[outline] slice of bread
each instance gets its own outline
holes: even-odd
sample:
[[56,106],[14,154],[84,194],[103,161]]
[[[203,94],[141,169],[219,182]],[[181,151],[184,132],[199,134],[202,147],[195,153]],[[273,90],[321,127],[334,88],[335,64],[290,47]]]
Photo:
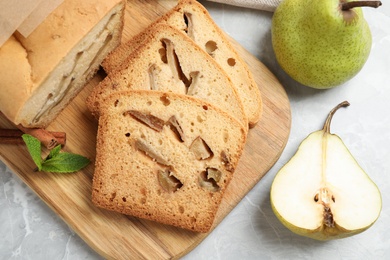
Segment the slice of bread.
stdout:
[[123,66],[112,72],[101,82],[97,85],[87,99],[87,105],[94,115],[99,115],[100,105],[105,96],[120,90],[131,89],[142,89],[168,91],[192,96],[204,100],[217,106],[229,113],[238,120],[245,126],[247,126],[247,119],[240,99],[233,84],[228,76],[212,58],[198,47],[193,41],[171,26],[164,24],[157,24],[152,28],[144,33],[144,39],[137,49],[130,54]]
[[[180,0],[177,6],[148,27],[146,31],[154,27],[158,23],[166,23],[178,29],[193,40],[205,51],[210,54],[227,73],[230,77],[236,88],[244,106],[244,109],[249,122],[249,127],[253,127],[260,120],[262,112],[262,102],[261,93],[246,63],[238,54],[223,31],[217,26],[207,11],[201,4],[194,0]],[[102,63],[103,68],[109,73],[121,67],[126,58],[142,41],[143,34],[142,33],[127,43],[123,44],[110,54]]]
[[48,126],[79,92],[92,77],[98,69],[104,57],[120,43],[123,25],[123,18],[125,6],[125,1],[119,0],[96,1],[92,0],[79,1],[75,0],[65,0],[26,38],[16,33],[0,48],[0,70],[2,74],[0,85],[0,109],[5,116],[16,125],[21,124],[28,128]]
[[208,232],[212,226],[217,211],[224,193],[232,177],[242,152],[246,138],[246,130],[237,120],[218,108],[204,101],[188,96],[167,92],[144,90],[118,91],[108,96],[101,105],[97,138],[97,150],[93,183],[92,201],[97,206],[122,213],[167,224],[199,232]]

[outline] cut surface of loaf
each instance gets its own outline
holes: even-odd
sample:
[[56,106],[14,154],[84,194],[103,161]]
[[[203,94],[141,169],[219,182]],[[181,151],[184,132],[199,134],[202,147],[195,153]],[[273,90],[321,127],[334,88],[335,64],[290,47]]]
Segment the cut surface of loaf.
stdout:
[[129,215],[183,228],[199,232],[208,232],[212,226],[216,213],[242,153],[246,138],[245,128],[236,120],[223,111],[208,103],[198,99],[173,93],[145,90],[113,92],[102,105],[98,129],[95,168],[93,182],[92,201],[97,206]]
[[[238,54],[224,33],[213,20],[207,11],[201,4],[194,0],[180,0],[178,5],[148,27],[145,31],[149,30],[159,23],[166,23],[178,29],[193,40],[206,52],[217,61],[217,62],[228,74],[236,87],[243,104],[245,112],[249,122],[249,126],[252,127],[260,120],[262,112],[262,102],[261,93],[246,63]],[[103,68],[109,73],[120,67],[127,57],[142,41],[143,34],[141,33],[127,43],[123,44],[110,54],[102,63]]]
[[191,96],[204,100],[217,106],[224,110],[240,121],[243,125],[247,126],[247,120],[242,103],[233,84],[228,76],[212,58],[198,47],[193,41],[171,26],[164,24],[158,24],[144,33],[144,38],[141,44],[128,57],[123,66],[112,72],[101,82],[97,85],[87,99],[87,105],[94,115],[99,115],[99,105],[106,96],[113,92],[128,89],[140,89],[168,91]]
[[16,124],[21,124],[25,127],[47,127],[56,117],[81,90],[97,71],[102,61],[109,52],[119,45],[123,26],[123,19],[125,4],[123,0],[96,1],[90,0],[81,1],[73,0],[64,0],[62,4],[57,8],[26,38],[16,33],[0,49],[0,69],[4,75],[0,82],[0,109],[6,117]]

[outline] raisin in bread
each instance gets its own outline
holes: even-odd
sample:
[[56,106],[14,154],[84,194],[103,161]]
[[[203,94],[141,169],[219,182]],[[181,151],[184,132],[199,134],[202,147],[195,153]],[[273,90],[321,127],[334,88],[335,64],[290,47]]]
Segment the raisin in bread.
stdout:
[[113,92],[126,89],[142,89],[168,91],[191,96],[204,100],[217,106],[226,111],[239,120],[243,125],[247,125],[247,120],[243,106],[234,86],[229,77],[211,57],[204,52],[191,40],[176,29],[165,24],[158,24],[145,33],[145,38],[141,45],[134,51],[131,54],[121,68],[112,72],[101,82],[97,85],[87,99],[87,105],[94,115],[99,115],[99,107],[104,97]]
[[81,90],[94,74],[107,54],[120,44],[123,25],[123,18],[126,1],[120,0],[97,1],[91,0],[80,1],[72,0],[64,0],[26,39],[16,32],[0,49],[0,70],[2,74],[0,85],[0,111],[9,119],[16,124],[21,124],[25,127],[47,127],[66,106]]
[[199,232],[208,232],[212,226],[216,213],[242,153],[246,137],[246,130],[240,123],[228,114],[207,102],[188,96],[173,93],[145,90],[113,92],[101,105],[97,141],[95,168],[93,183],[92,200],[95,205],[110,210]]
[[[148,27],[146,31],[160,23],[166,23],[178,29],[193,40],[205,51],[216,60],[219,65],[224,69],[231,78],[236,88],[244,106],[245,112],[249,122],[249,126],[252,127],[260,120],[262,112],[262,102],[261,93],[246,63],[238,54],[224,33],[215,23],[207,11],[201,4],[194,0],[180,0],[178,5]],[[143,32],[139,35],[135,37],[127,43],[123,44],[110,54],[102,63],[103,68],[109,73],[117,69],[125,61],[127,56],[142,42]]]

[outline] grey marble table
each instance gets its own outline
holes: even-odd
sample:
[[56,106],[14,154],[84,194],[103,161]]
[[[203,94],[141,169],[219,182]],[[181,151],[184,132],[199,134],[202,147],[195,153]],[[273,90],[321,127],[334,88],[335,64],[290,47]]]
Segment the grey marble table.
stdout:
[[[188,259],[390,259],[390,60],[390,3],[383,1],[383,6],[378,9],[365,9],[365,16],[371,27],[373,39],[372,52],[365,66],[357,76],[348,82],[334,89],[321,91],[304,87],[290,79],[277,64],[271,46],[270,30],[272,13],[201,1],[221,27],[267,66],[277,77],[285,88],[291,102],[292,118],[291,133],[286,147],[277,163],[210,235],[197,247],[183,258]],[[300,142],[310,133],[321,128],[326,116],[330,109],[343,100],[349,100],[351,106],[338,112],[332,123],[332,132],[337,133],[344,141],[360,164],[377,184],[382,193],[383,207],[381,215],[377,222],[367,231],[354,237],[328,242],[319,242],[293,234],[278,221],[272,212],[269,201],[269,189],[275,174],[294,154]],[[0,259],[102,259],[49,208],[10,170],[0,161]]]

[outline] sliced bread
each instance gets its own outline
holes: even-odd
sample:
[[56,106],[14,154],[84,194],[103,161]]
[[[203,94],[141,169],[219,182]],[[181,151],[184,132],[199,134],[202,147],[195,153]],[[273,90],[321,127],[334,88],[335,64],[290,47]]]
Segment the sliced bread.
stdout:
[[[205,51],[216,60],[219,65],[227,72],[235,86],[242,101],[247,118],[249,123],[249,127],[252,127],[260,120],[262,112],[262,102],[261,93],[246,63],[238,54],[224,33],[213,20],[205,8],[195,0],[180,0],[178,5],[148,27],[146,31],[160,23],[166,23],[178,29],[193,40]],[[143,32],[127,43],[123,44],[110,54],[102,63],[103,68],[109,73],[118,69],[126,59],[126,57],[132,53],[138,44],[142,43]]]
[[247,126],[247,120],[243,106],[234,86],[230,79],[220,66],[208,55],[197,46],[193,41],[171,26],[164,24],[157,24],[144,33],[145,38],[138,47],[116,71],[112,71],[104,80],[97,85],[87,99],[87,105],[94,115],[99,116],[100,105],[106,96],[117,91],[129,89],[141,89],[167,91],[178,93],[195,97],[204,100],[217,106],[224,110],[240,121],[243,125]]
[[237,120],[218,108],[204,101],[188,96],[167,92],[144,90],[118,91],[108,95],[101,105],[97,138],[96,158],[93,184],[92,201],[97,206],[129,215],[183,228],[199,232],[209,232],[226,188],[231,180],[245,144],[246,130]]

